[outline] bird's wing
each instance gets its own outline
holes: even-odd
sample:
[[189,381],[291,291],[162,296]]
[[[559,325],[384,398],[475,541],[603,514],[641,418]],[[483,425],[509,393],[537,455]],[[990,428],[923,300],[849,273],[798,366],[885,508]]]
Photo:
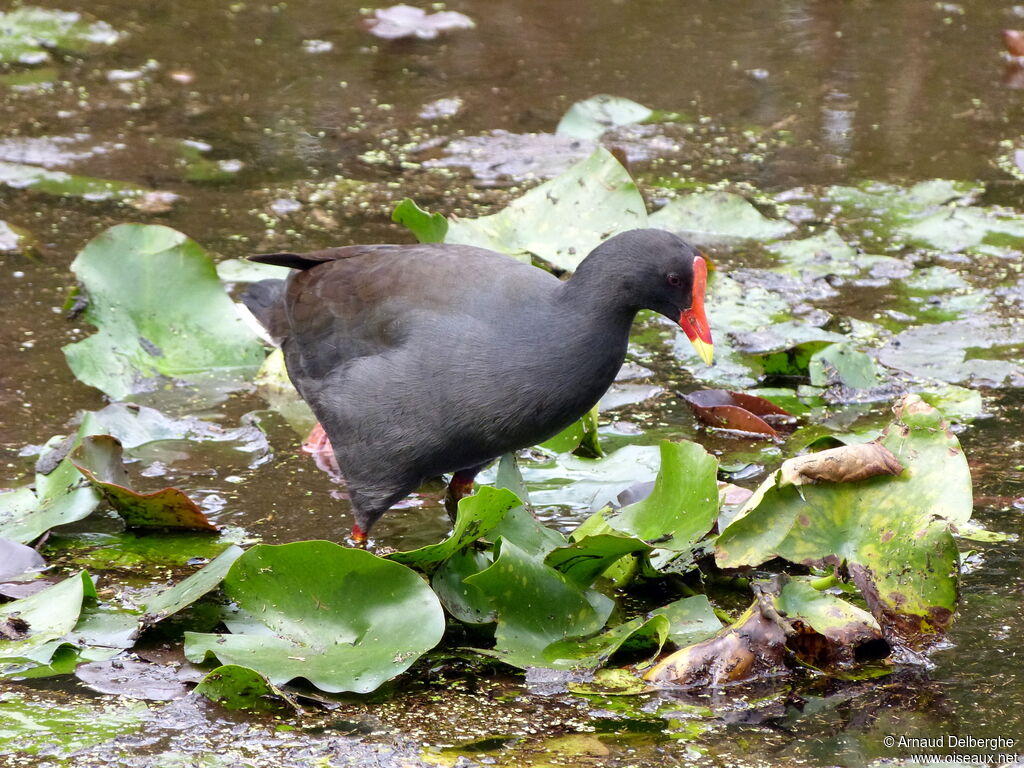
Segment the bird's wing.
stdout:
[[[354,360],[396,352],[408,343],[429,344],[431,329],[476,327],[481,319],[525,298],[513,291],[550,290],[558,281],[543,271],[489,251],[468,246],[396,245],[351,246],[293,256],[286,265],[303,269],[290,277],[285,298],[289,335],[285,345],[294,376],[317,380]],[[436,343],[446,343],[439,330]]]

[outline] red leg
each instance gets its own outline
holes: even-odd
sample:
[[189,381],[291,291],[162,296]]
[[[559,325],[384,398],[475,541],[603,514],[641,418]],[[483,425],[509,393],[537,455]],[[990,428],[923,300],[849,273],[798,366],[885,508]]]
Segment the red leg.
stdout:
[[476,474],[480,471],[480,467],[460,470],[454,473],[448,487],[445,499],[445,506],[450,518],[454,522],[456,518],[458,503],[462,498],[471,494],[473,490],[473,485]]

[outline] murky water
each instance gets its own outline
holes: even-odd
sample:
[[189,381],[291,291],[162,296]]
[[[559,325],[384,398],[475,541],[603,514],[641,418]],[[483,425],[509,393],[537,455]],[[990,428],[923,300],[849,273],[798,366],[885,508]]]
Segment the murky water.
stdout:
[[[63,432],[78,410],[103,407],[103,396],[72,379],[59,347],[88,333],[60,311],[73,280],[66,268],[77,251],[99,231],[122,220],[164,223],[185,232],[221,257],[236,257],[263,250],[411,239],[388,219],[392,205],[406,195],[439,212],[484,213],[516,190],[420,163],[444,156],[439,137],[473,136],[487,131],[550,132],[571,102],[602,92],[626,96],[653,108],[706,118],[703,131],[671,137],[679,146],[662,162],[635,164],[640,178],[656,185],[675,179],[748,181],[764,190],[869,179],[903,182],[939,177],[985,181],[992,200],[1020,205],[1024,187],[997,167],[1002,141],[1020,137],[1024,92],[1005,84],[999,30],[1024,25],[1024,10],[1008,3],[779,2],[562,0],[558,2],[465,0],[449,7],[474,17],[478,27],[433,41],[380,42],[360,28],[359,4],[344,2],[149,3],[69,0],[41,5],[89,12],[126,34],[113,48],[56,62],[53,78],[33,87],[0,85],[0,160],[45,162],[57,168],[175,192],[185,198],[163,214],[0,187],[0,217],[31,230],[40,242],[34,256],[0,256],[0,485],[19,485],[32,467],[22,448]],[[947,733],[1024,738],[1024,685],[1018,665],[1024,618],[1021,544],[984,545],[985,564],[964,578],[961,615],[934,668],[871,683],[768,690],[773,706],[748,709],[730,700],[708,702],[726,715],[711,726],[668,701],[649,700],[643,716],[616,719],[617,702],[530,694],[514,676],[479,680],[457,663],[426,672],[433,682],[399,682],[391,689],[286,730],[264,723],[249,742],[234,739],[243,722],[170,705],[145,731],[75,757],[77,765],[144,762],[138,755],[198,750],[233,756],[223,765],[271,759],[282,765],[351,758],[385,766],[415,759],[423,743],[429,759],[452,764],[458,758],[519,763],[657,765],[681,763],[854,765],[911,754],[885,746],[884,736]],[[216,494],[226,501],[217,518],[274,542],[343,534],[350,522],[337,488],[298,452],[300,438],[277,416],[263,416],[276,459],[258,468],[210,463],[209,457],[173,464],[164,478],[202,499]],[[995,529],[1024,535],[1023,513],[1009,502],[1024,494],[1024,445],[1020,432],[1021,392],[989,396],[990,414],[960,435],[975,468],[979,519]],[[388,514],[377,530],[381,539],[408,547],[438,539],[447,528],[436,492],[421,494],[423,510]],[[664,399],[661,407],[626,410],[628,420],[703,441],[687,411]],[[231,425],[264,403],[245,392],[199,414]],[[227,171],[201,181],[181,153],[182,139],[210,145],[204,156]],[[4,687],[11,694],[37,690],[56,707],[90,700],[63,683]],[[864,291],[843,296],[851,314],[869,313],[882,302]],[[423,118],[420,113],[440,99],[459,100],[449,117]],[[690,385],[685,373],[658,365],[660,380]],[[732,151],[744,133],[764,141]],[[69,137],[68,141],[28,144],[41,137]],[[191,413],[185,392],[177,408]]]

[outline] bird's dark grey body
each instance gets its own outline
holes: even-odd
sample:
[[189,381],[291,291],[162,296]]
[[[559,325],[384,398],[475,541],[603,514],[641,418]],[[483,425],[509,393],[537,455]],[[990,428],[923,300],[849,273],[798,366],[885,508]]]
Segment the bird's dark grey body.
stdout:
[[672,316],[689,305],[691,282],[665,287],[664,275],[692,262],[694,251],[673,235],[655,230],[638,230],[609,240],[588,257],[569,281],[562,281],[544,271],[499,254],[470,246],[406,245],[351,246],[297,256],[278,255],[275,262],[301,267],[257,314],[281,340],[290,377],[325,429],[350,492],[358,523],[365,531],[390,506],[432,476],[480,466],[509,451],[533,445],[558,433],[587,411],[609,387],[624,359],[631,323],[638,309],[646,306]]

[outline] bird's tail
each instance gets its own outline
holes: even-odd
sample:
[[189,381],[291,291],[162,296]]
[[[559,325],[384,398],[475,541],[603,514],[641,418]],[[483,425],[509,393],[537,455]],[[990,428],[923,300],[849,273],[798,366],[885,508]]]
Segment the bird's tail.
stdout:
[[284,311],[284,304],[283,300],[286,281],[282,279],[265,279],[250,284],[240,296],[242,302],[269,333],[277,343],[281,343],[287,334],[287,322]]

